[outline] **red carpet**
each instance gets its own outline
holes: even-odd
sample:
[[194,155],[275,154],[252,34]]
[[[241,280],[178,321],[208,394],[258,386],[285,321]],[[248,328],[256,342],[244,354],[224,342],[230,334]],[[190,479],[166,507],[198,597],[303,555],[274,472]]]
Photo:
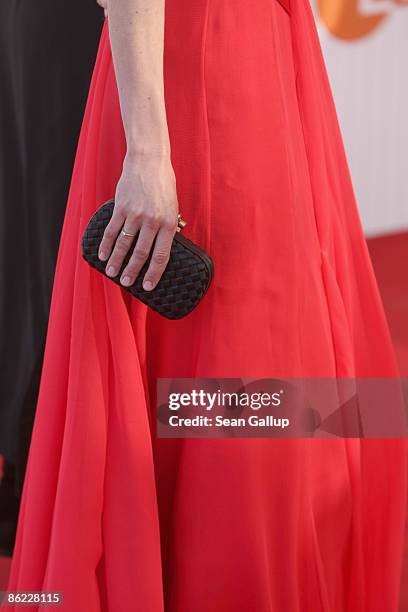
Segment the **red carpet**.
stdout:
[[[408,297],[407,274],[408,250],[408,232],[371,239],[369,243],[369,247],[380,289],[384,303],[401,371],[401,377],[408,378]],[[402,580],[402,588],[400,608],[400,612],[408,612],[408,517],[407,515],[405,546],[405,561]],[[408,399],[408,389],[406,385],[407,392],[406,396]]]
[[407,273],[408,251],[408,232],[375,238],[368,241],[370,251],[387,315],[401,371],[402,377],[408,377],[408,295]]
[[[403,378],[408,376],[408,291],[406,273],[408,258],[408,232],[386,236],[369,240],[369,247],[386,311]],[[408,612],[408,516],[407,519],[406,551],[400,612]],[[0,557],[0,591],[6,588],[10,560]]]

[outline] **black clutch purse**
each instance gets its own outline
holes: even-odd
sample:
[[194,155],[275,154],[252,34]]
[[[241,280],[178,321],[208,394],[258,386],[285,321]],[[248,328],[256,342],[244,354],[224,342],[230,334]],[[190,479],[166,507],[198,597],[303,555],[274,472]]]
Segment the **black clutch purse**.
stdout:
[[106,227],[111,219],[115,202],[111,200],[100,207],[89,221],[82,238],[82,255],[89,265],[96,269],[129,293],[163,316],[169,319],[179,319],[190,313],[198,304],[205,294],[211,282],[214,271],[214,266],[211,257],[197,245],[178,232],[174,236],[168,264],[157,286],[152,291],[145,291],[142,286],[142,282],[150,261],[151,254],[143,266],[134,284],[126,287],[120,284],[121,273],[129,260],[138,236],[136,236],[129,250],[118,275],[114,277],[108,277],[105,273],[106,262],[101,261],[98,256],[99,247]]

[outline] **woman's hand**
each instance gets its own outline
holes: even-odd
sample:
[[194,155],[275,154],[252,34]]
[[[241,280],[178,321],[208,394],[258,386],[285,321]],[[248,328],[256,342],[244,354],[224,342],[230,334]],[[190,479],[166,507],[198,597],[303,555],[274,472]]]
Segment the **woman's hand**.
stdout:
[[176,181],[169,154],[127,156],[124,162],[123,171],[116,190],[114,213],[105,231],[99,250],[99,259],[107,261],[106,272],[111,278],[118,274],[124,259],[132,244],[134,238],[123,234],[122,230],[129,234],[135,235],[140,229],[140,233],[129,261],[121,275],[121,282],[125,287],[133,284],[150,253],[154,239],[156,238],[151,261],[143,280],[143,288],[148,291],[153,289],[159,281],[168,261],[173,238],[177,228],[178,205],[176,189]]

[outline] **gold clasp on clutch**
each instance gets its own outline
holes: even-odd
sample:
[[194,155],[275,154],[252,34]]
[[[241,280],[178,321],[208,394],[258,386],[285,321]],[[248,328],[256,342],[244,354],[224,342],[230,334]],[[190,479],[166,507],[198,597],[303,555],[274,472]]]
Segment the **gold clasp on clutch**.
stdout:
[[187,224],[187,222],[183,220],[180,213],[178,213],[178,217],[177,230],[179,233]]

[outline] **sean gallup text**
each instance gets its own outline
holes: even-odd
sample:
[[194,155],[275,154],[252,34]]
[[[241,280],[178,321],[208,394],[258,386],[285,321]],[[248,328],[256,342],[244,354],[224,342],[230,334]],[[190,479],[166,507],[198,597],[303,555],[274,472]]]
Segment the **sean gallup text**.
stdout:
[[251,415],[247,417],[231,418],[227,418],[220,415],[214,417],[202,416],[201,415],[189,418],[173,415],[169,417],[169,425],[173,427],[194,427],[198,428],[215,427],[261,427],[280,428],[284,429],[290,425],[290,419],[273,417],[270,414],[263,417],[256,415]]

